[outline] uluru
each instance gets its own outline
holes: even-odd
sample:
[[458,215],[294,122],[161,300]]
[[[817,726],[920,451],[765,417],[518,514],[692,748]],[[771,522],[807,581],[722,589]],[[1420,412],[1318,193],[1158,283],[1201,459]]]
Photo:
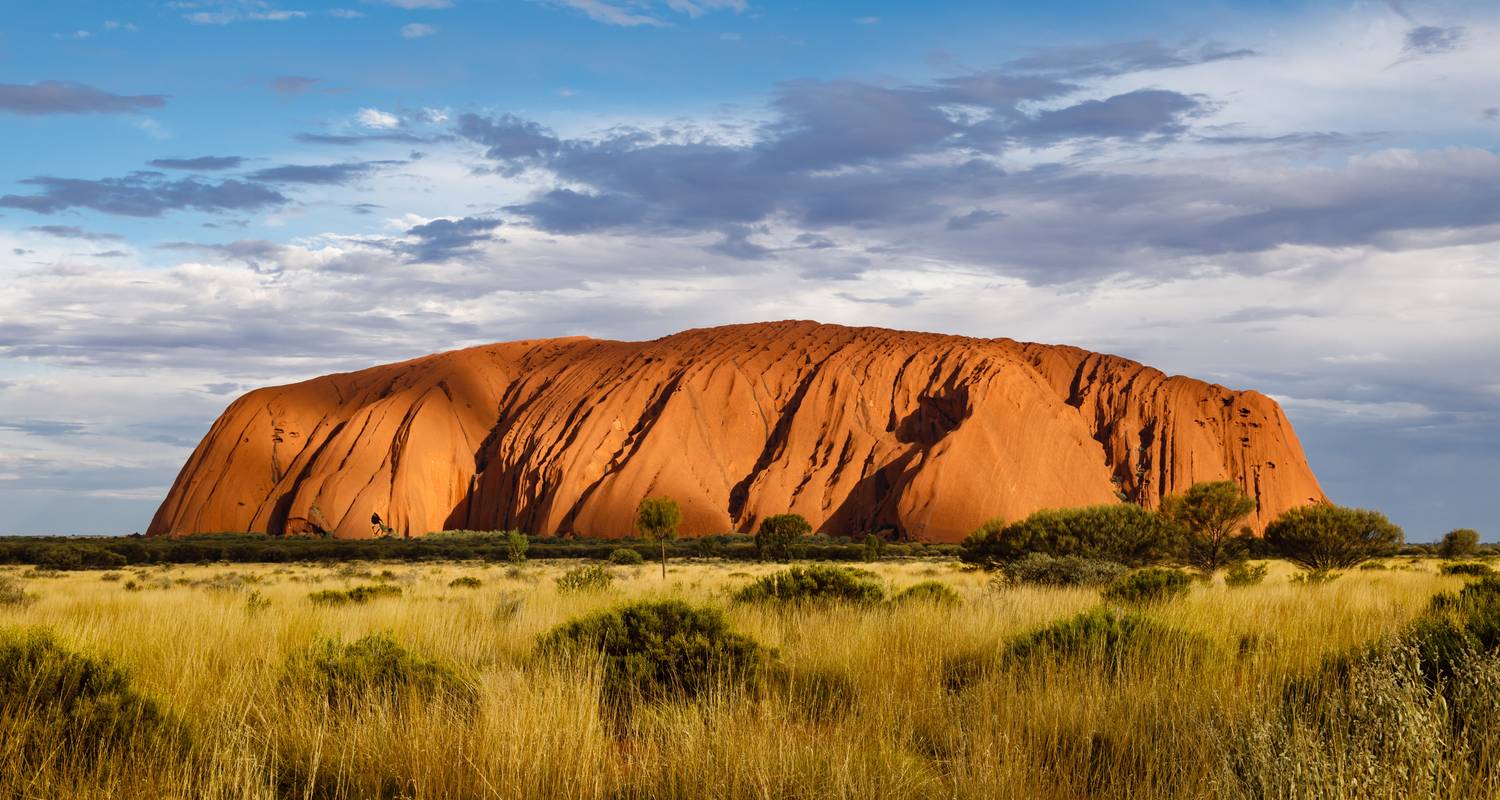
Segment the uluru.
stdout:
[[382,533],[373,520],[402,536],[465,528],[604,537],[631,536],[635,505],[645,496],[669,495],[682,506],[684,536],[750,531],[765,516],[794,511],[829,535],[877,533],[924,541],[957,541],[988,518],[1018,519],[1039,509],[1120,502],[1151,506],[1201,480],[1234,479],[1257,501],[1248,524],[1257,531],[1288,507],[1326,501],[1283,409],[1265,395],[1164,373],[1130,360],[1065,346],[789,321],[696,329],[642,343],[571,338],[527,340],[475,347],[246,393],[224,411],[188,459],[149,527],[151,536],[231,531],[364,538]]

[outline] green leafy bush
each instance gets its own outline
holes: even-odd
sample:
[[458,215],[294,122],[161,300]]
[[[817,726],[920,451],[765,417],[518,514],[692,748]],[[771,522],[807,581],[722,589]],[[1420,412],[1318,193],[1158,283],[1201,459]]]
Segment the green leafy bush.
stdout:
[[1044,658],[1078,660],[1109,669],[1118,669],[1145,656],[1166,656],[1194,654],[1208,645],[1201,639],[1155,622],[1138,612],[1123,613],[1106,607],[1097,607],[1016,637],[1006,645],[1003,658],[1012,663],[1033,661]]
[[519,564],[525,562],[529,544],[528,538],[522,533],[518,531],[506,531],[505,536],[506,559],[513,564]]
[[1472,556],[1477,552],[1480,538],[1478,532],[1472,529],[1463,528],[1450,531],[1444,535],[1439,544],[1438,550],[1442,558],[1449,559],[1465,558]]
[[876,534],[871,533],[866,535],[862,548],[862,560],[869,562],[879,561],[883,556],[887,548],[887,544],[885,540]]
[[284,681],[308,692],[331,706],[351,707],[369,700],[401,702],[409,697],[431,700],[439,697],[470,703],[478,696],[475,687],[445,664],[412,654],[387,634],[379,633],[366,636],[352,643],[329,639],[320,639],[288,659],[284,672]]
[[892,601],[896,603],[925,603],[935,605],[948,606],[959,605],[962,601],[957,591],[947,584],[937,580],[928,580],[917,583],[902,590],[893,597]]
[[1114,602],[1137,604],[1144,604],[1164,602],[1185,595],[1191,587],[1192,577],[1180,569],[1153,567],[1139,570],[1115,580],[1103,592],[1104,599]]
[[1459,576],[1485,576],[1494,574],[1493,570],[1486,564],[1475,562],[1461,562],[1450,564],[1444,564],[1440,566],[1439,570],[1442,575]]
[[603,565],[588,565],[574,568],[569,570],[555,581],[559,592],[566,593],[585,593],[600,592],[609,588],[615,578]]
[[755,545],[759,556],[764,560],[787,561],[791,558],[793,545],[800,539],[810,534],[812,530],[810,523],[800,515],[788,513],[770,516],[762,521],[754,537]]
[[1232,588],[1240,588],[1258,585],[1264,581],[1268,571],[1268,565],[1263,563],[1253,565],[1247,562],[1242,562],[1231,567],[1225,574],[1225,585]]
[[695,698],[713,686],[756,687],[775,654],[750,638],[732,631],[722,612],[715,609],[694,607],[676,600],[638,602],[564,623],[540,637],[536,651],[542,658],[596,656],[602,660],[603,698],[607,706],[620,707],[639,701]]
[[399,596],[403,593],[400,587],[387,584],[375,584],[358,586],[347,590],[323,590],[311,593],[308,598],[315,604],[325,605],[363,604],[378,598]]
[[1058,557],[1071,556],[1112,561],[1138,566],[1158,561],[1180,550],[1181,533],[1177,525],[1160,514],[1133,504],[1117,504],[1039,511],[1018,522],[1001,527],[994,521],[988,522],[964,540],[959,557],[970,564],[995,565],[1015,561],[1030,553],[1041,553]]
[[1030,553],[1015,560],[1003,564],[999,567],[1009,581],[1016,584],[1027,584],[1047,586],[1105,586],[1127,572],[1129,568],[1117,562],[1074,556],[1057,557],[1041,553]]
[[1182,559],[1210,577],[1219,569],[1243,561],[1248,552],[1251,537],[1242,528],[1243,520],[1256,508],[1256,502],[1234,480],[1195,483],[1182,495],[1169,496],[1163,499],[1162,514],[1178,525],[1182,532]]
[[1377,511],[1322,504],[1291,508],[1272,522],[1265,531],[1265,542],[1279,555],[1309,571],[1347,569],[1369,559],[1394,554],[1405,538],[1402,530]]
[[4,748],[21,753],[23,763],[38,758],[89,758],[128,747],[148,746],[152,741],[178,743],[184,741],[182,727],[132,686],[128,673],[107,657],[79,654],[66,649],[47,630],[0,629],[0,730],[6,731]]
[[644,564],[644,557],[640,552],[632,548],[620,547],[610,552],[608,559],[612,564],[624,566]]
[[472,576],[461,576],[450,581],[448,585],[451,588],[476,589],[481,587],[483,583],[479,578]]
[[834,601],[857,602],[880,602],[885,594],[880,586],[865,573],[847,568],[816,565],[805,567],[793,567],[758,579],[734,594],[734,600],[741,602],[771,602],[792,603]]
[[1306,569],[1292,575],[1289,580],[1292,584],[1307,587],[1314,587],[1330,583],[1339,578],[1341,573],[1325,569]]

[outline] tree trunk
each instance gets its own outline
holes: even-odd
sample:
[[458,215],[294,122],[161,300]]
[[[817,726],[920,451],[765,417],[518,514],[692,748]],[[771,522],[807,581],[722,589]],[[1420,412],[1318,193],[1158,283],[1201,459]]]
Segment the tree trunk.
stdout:
[[665,542],[665,538],[660,539],[661,557],[662,578],[665,582],[667,576],[666,567],[667,562]]

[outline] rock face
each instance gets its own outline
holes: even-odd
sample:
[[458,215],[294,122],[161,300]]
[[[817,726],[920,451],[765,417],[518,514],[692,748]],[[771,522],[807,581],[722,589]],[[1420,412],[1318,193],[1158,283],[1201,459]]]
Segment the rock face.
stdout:
[[833,535],[884,531],[928,541],[957,541],[987,518],[1018,519],[1038,509],[1120,501],[1120,496],[1150,506],[1200,480],[1237,480],[1259,503],[1250,525],[1258,530],[1286,508],[1325,500],[1284,412],[1265,395],[1172,376],[1122,358],[1063,347],[795,321],[692,330],[646,343],[557,338],[490,345],[250,392],[230,405],[193,453],[149,527],[153,536],[229,531],[369,537],[378,534],[372,514],[402,535],[457,528],[608,537],[631,535],[634,508],[643,496],[668,495],[682,504],[684,536],[752,530],[764,516],[793,511]]

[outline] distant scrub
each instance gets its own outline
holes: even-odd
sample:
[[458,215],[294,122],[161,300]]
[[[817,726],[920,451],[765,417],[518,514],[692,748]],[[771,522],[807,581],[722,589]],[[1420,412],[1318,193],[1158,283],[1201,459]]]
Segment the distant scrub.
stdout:
[[8,576],[0,576],[0,606],[19,606],[26,605],[35,600],[35,595],[25,591],[21,583]]
[[1004,655],[1009,662],[1026,662],[1044,658],[1079,660],[1109,669],[1117,669],[1140,657],[1192,653],[1207,647],[1207,643],[1199,638],[1158,623],[1137,612],[1121,612],[1104,607],[1097,607],[1016,637],[1007,644]]
[[636,565],[644,564],[644,557],[638,550],[621,547],[610,552],[608,559],[610,563],[623,566]]
[[1242,588],[1262,584],[1268,572],[1268,567],[1265,563],[1251,565],[1247,562],[1242,562],[1231,567],[1225,574],[1225,585],[1231,588]]
[[1077,556],[1056,557],[1043,553],[1029,553],[1017,559],[1001,564],[1000,569],[1011,583],[1045,586],[1101,586],[1109,583],[1129,571],[1128,567],[1116,562]]
[[482,587],[483,583],[481,579],[471,576],[461,576],[450,581],[448,585],[450,588],[471,589],[476,589]]
[[1444,564],[1439,567],[1440,573],[1444,575],[1469,576],[1487,576],[1495,573],[1487,564],[1473,562],[1460,562],[1462,563]]
[[558,591],[564,593],[576,593],[599,592],[607,589],[612,585],[614,577],[607,568],[601,565],[587,565],[573,568],[557,579],[556,584]]
[[957,591],[947,584],[937,580],[928,580],[917,583],[902,590],[891,599],[893,603],[924,603],[943,606],[959,605],[962,601]]
[[762,577],[733,594],[734,599],[739,602],[769,602],[792,603],[837,601],[852,602],[880,602],[885,595],[879,584],[869,577],[867,573],[853,569],[815,565],[806,567],[795,567]]
[[443,663],[412,654],[386,634],[371,634],[351,643],[322,638],[287,660],[283,680],[289,685],[305,691],[332,706],[349,707],[371,700],[400,702],[409,696],[425,699],[444,698],[465,702],[472,702],[478,696],[475,687]]
[[355,587],[347,590],[323,590],[311,593],[308,598],[316,604],[326,605],[362,604],[378,598],[401,596],[402,592],[400,587],[387,584],[375,584]]
[[1193,578],[1182,570],[1156,567],[1152,567],[1136,571],[1115,580],[1102,593],[1103,598],[1108,601],[1132,604],[1146,604],[1163,602],[1186,594],[1191,587]]
[[1132,503],[1039,511],[1018,522],[1002,526],[995,522],[987,523],[964,540],[959,555],[966,562],[984,565],[996,565],[1014,561],[1032,553],[1040,553],[1056,557],[1073,556],[1117,562],[1133,566],[1145,565],[1168,557],[1179,551],[1181,535],[1178,526],[1160,514]]
[[723,614],[717,609],[694,607],[677,600],[637,602],[558,625],[539,639],[536,652],[543,658],[598,657],[602,659],[603,698],[607,706],[618,708],[643,701],[695,698],[713,686],[756,687],[775,654],[748,637],[731,631]]

